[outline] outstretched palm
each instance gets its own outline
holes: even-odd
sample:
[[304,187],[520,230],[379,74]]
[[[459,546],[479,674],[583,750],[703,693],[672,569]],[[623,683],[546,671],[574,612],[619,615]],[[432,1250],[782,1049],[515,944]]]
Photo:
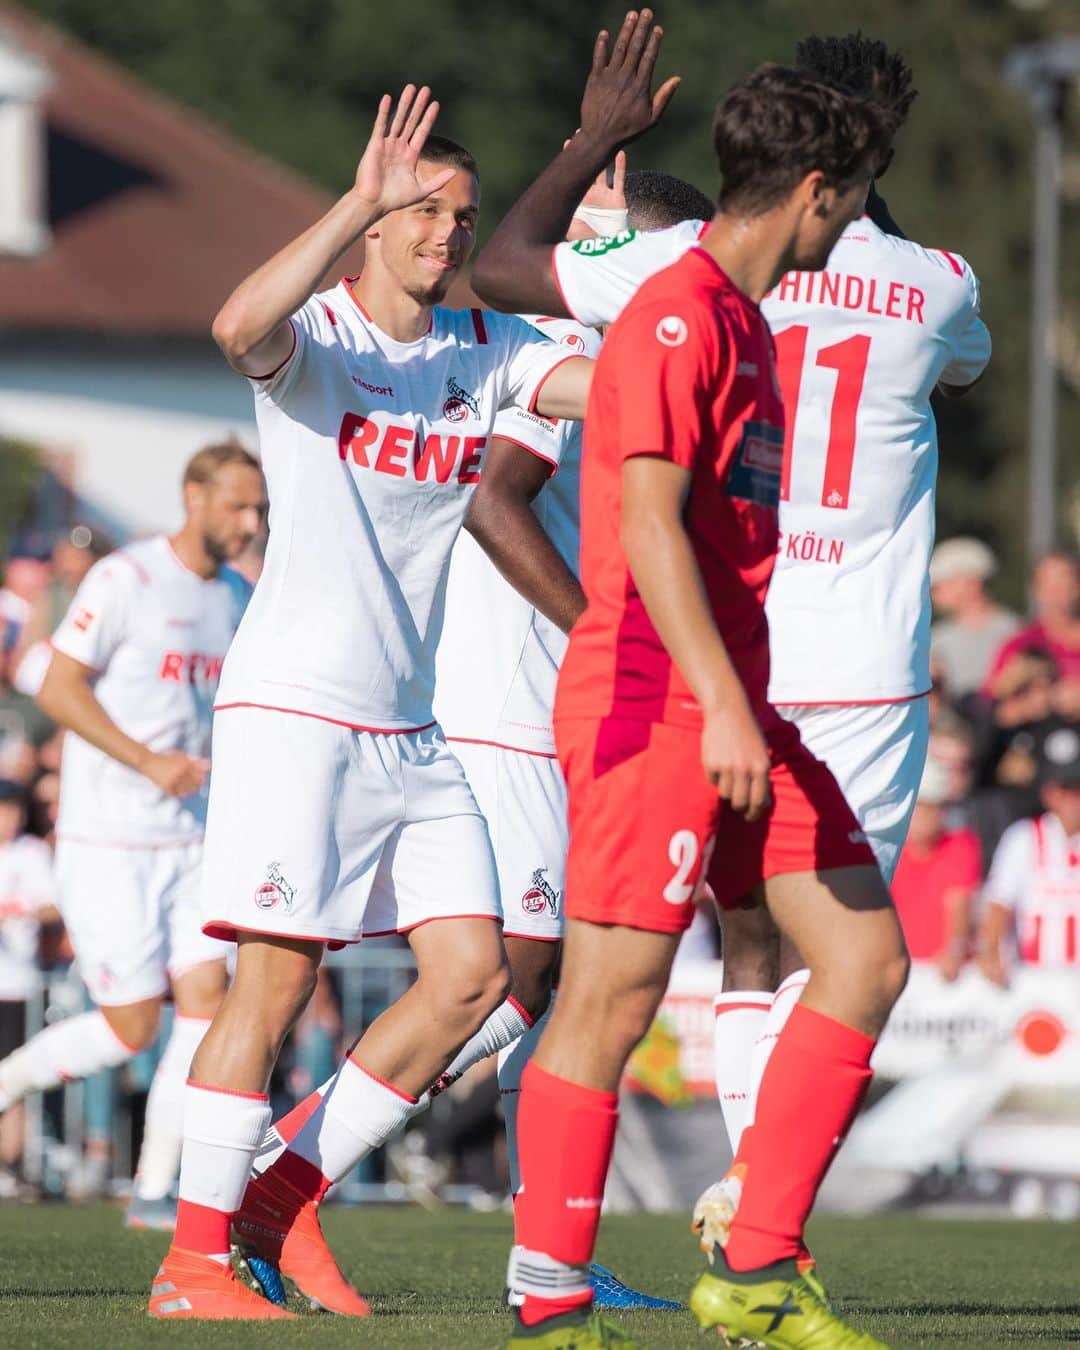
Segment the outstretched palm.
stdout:
[[680,83],[679,77],[671,77],[654,93],[652,89],[653,75],[663,36],[662,29],[654,23],[652,10],[642,9],[627,14],[613,47],[609,50],[610,35],[602,30],[595,43],[592,66],[585,88],[581,109],[581,130],[598,135],[618,146],[626,145],[645,132],[659,120]]
[[356,191],[364,200],[379,204],[382,214],[408,206],[425,198],[451,179],[455,171],[451,166],[424,178],[418,176],[417,167],[424,145],[438,114],[439,104],[430,100],[430,89],[425,86],[418,90],[411,84],[404,87],[391,118],[392,100],[390,95],[382,96],[370,138],[356,173]]

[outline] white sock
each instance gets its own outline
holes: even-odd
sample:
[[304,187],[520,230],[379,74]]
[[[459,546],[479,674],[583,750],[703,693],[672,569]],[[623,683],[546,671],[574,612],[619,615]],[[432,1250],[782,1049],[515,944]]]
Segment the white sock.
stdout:
[[749,1108],[749,1089],[754,1048],[764,1028],[774,995],[768,991],[731,991],[714,997],[714,1061],[716,1088],[733,1157],[736,1153],[747,1121]]
[[756,1103],[764,1070],[780,1035],[793,1009],[797,1004],[810,977],[809,969],[801,969],[790,974],[778,987],[752,1055],[748,1088],[748,1106],[744,1129],[753,1123],[756,1111]]
[[194,1054],[211,1022],[210,1018],[197,1018],[178,1014],[174,1017],[172,1030],[154,1074],[146,1104],[143,1139],[134,1182],[135,1195],[140,1199],[159,1200],[167,1195],[176,1177],[183,1141],[185,1086]]
[[555,997],[554,993],[549,1008],[537,1022],[517,1039],[499,1052],[497,1073],[501,1104],[505,1125],[508,1165],[511,1193],[515,1196],[520,1188],[520,1172],[517,1141],[517,1116],[520,1097],[520,1083],[525,1067],[532,1055],[551,1014]]
[[372,1075],[350,1058],[346,1058],[328,1087],[319,1106],[288,1147],[288,1151],[299,1155],[315,1166],[331,1183],[339,1180],[372,1151],[383,1144],[428,1103],[427,1094],[418,1101]]
[[[254,1159],[252,1167],[253,1175],[259,1176],[269,1169],[285,1150],[289,1141],[279,1131],[276,1123],[270,1125]],[[333,1076],[314,1090],[314,1094],[323,1097],[334,1080]],[[290,1137],[290,1139],[300,1132],[296,1130]]]
[[468,1068],[513,1043],[533,1027],[533,1020],[518,1001],[511,996],[492,1012],[480,1028],[466,1043],[438,1080],[435,1086],[439,1092],[443,1091],[464,1074]]
[[66,1081],[83,1078],[103,1068],[117,1066],[131,1059],[138,1050],[119,1039],[100,1010],[66,1018],[44,1029],[0,1063],[0,1111],[6,1110],[30,1092],[49,1090]]
[[[266,1094],[239,1093],[195,1083],[189,1080],[184,1089],[184,1137],[179,1180],[180,1205],[192,1204],[231,1215],[239,1210],[250,1175],[252,1159],[270,1124],[271,1110]],[[230,1258],[226,1252],[209,1254],[224,1263]]]

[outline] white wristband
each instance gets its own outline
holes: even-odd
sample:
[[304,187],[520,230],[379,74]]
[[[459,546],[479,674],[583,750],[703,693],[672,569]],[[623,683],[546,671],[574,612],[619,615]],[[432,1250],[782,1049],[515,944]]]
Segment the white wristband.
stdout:
[[580,220],[601,237],[610,237],[628,230],[628,214],[625,208],[607,208],[578,205],[573,217]]

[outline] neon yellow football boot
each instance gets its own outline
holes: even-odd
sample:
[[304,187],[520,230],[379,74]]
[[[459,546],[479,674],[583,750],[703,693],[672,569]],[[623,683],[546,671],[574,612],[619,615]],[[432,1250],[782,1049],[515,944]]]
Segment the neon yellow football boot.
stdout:
[[731,1346],[762,1346],[777,1350],[889,1350],[884,1344],[866,1333],[859,1333],[833,1312],[809,1281],[799,1274],[794,1261],[784,1261],[756,1272],[737,1274],[722,1268],[719,1273],[704,1272],[691,1294],[690,1306],[703,1329],[717,1328],[724,1344]]
[[531,1327],[524,1326],[515,1313],[515,1331],[507,1345],[507,1350],[646,1350],[643,1346],[617,1325],[594,1310],[568,1313],[549,1318]]

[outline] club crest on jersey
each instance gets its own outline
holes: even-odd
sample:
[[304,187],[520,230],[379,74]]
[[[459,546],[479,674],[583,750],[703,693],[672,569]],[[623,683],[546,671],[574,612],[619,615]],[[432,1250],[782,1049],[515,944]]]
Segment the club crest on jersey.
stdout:
[[534,871],[531,878],[531,885],[524,894],[521,901],[523,910],[530,915],[538,915],[547,907],[553,917],[557,916],[560,895],[550,884],[544,875],[547,867],[541,867]]
[[272,862],[266,869],[266,880],[256,889],[254,900],[257,907],[264,910],[271,910],[282,904],[286,912],[291,909],[296,893],[295,888],[289,884],[285,878],[278,862]]
[[728,474],[727,490],[730,497],[777,510],[779,501],[784,435],[782,430],[767,423],[747,420],[743,425],[742,435]]
[[465,420],[471,413],[475,418],[480,419],[480,411],[478,402],[473,396],[455,381],[453,377],[449,377],[447,381],[447,389],[449,396],[443,406],[443,415],[446,420],[452,422],[459,422]]

